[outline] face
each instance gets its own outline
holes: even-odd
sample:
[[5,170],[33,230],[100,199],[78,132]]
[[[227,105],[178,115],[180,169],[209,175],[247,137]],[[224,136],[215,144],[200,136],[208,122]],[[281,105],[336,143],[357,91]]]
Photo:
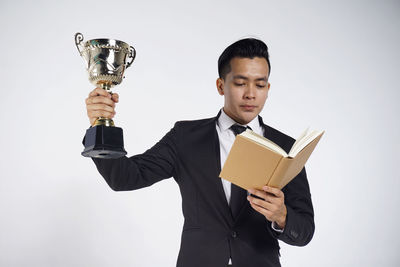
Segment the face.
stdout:
[[217,87],[219,94],[224,96],[224,111],[227,115],[240,124],[247,124],[255,118],[262,110],[268,95],[270,85],[268,82],[268,77],[269,69],[268,64],[265,58],[256,57],[252,59],[248,58],[239,58],[235,57],[230,61],[231,71],[226,75],[225,79],[219,78],[217,80]]

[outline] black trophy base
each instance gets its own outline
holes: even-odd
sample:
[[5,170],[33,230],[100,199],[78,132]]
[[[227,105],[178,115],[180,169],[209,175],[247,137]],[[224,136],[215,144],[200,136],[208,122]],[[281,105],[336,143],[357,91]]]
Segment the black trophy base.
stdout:
[[98,125],[87,129],[84,141],[85,150],[81,154],[86,157],[98,158],[111,159],[115,158],[119,158],[126,155],[128,153],[124,150],[123,137],[123,133],[122,128],[100,125]]

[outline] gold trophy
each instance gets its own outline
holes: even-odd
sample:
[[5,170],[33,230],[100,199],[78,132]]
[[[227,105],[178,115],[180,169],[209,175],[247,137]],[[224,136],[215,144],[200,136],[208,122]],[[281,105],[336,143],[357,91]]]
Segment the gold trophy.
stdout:
[[[90,83],[105,90],[112,95],[111,88],[121,83],[124,77],[124,73],[125,69],[131,66],[136,56],[136,51],[133,47],[122,41],[111,39],[94,39],[83,42],[83,35],[80,33],[75,33],[75,44],[80,54],[85,60]],[[123,133],[122,128],[115,127],[112,119],[103,117],[98,117],[94,126],[87,129],[84,141],[85,149],[81,154],[86,157],[101,158],[118,158],[127,154],[124,148],[123,139]]]

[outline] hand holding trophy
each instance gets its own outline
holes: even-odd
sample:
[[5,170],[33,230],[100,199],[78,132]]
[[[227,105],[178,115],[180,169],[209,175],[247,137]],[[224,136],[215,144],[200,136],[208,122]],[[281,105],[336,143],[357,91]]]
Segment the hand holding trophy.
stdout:
[[[90,82],[96,86],[105,90],[112,95],[111,88],[121,83],[125,69],[131,66],[136,56],[136,50],[124,42],[118,40],[108,39],[94,39],[84,42],[82,33],[75,33],[75,43],[80,54],[86,62]],[[81,155],[86,157],[103,158],[118,158],[127,154],[124,148],[123,141],[123,133],[122,128],[115,127],[112,118],[100,117],[96,119],[93,127],[89,128],[86,132],[84,144],[85,148]],[[128,63],[127,59],[130,59]]]

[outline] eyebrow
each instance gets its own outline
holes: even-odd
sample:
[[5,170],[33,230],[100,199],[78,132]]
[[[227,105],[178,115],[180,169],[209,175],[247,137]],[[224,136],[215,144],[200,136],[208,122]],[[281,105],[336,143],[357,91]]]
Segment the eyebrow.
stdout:
[[[238,79],[249,80],[248,77],[241,75],[236,75],[232,78],[234,79]],[[265,81],[265,82],[267,81],[267,77],[263,77],[255,79],[255,81]]]

